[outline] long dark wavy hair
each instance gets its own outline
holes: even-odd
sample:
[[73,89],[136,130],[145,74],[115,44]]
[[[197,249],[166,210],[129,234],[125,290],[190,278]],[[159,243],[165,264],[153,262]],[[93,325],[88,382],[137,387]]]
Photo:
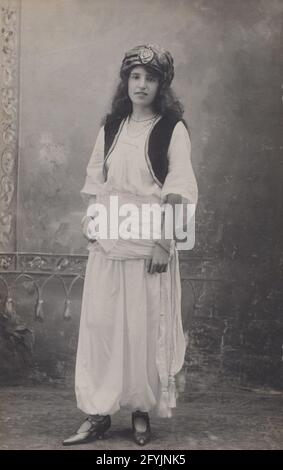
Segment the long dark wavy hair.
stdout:
[[[152,105],[154,112],[170,118],[176,118],[183,121],[188,130],[187,123],[183,117],[184,109],[183,105],[177,97],[173,89],[165,83],[160,80],[160,76],[148,66],[144,66],[148,71],[159,79],[159,87],[156,96]],[[112,100],[111,111],[102,118],[101,125],[103,125],[116,119],[121,119],[132,113],[132,103],[128,94],[128,80],[131,69],[124,75],[123,75],[118,85]]]

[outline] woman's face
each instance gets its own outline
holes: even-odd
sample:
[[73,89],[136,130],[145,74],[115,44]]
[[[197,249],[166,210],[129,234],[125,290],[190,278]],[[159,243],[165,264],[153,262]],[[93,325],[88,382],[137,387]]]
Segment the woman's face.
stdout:
[[128,94],[133,104],[145,107],[150,107],[154,100],[157,93],[159,84],[159,80],[157,76],[153,74],[143,66],[136,66],[131,70],[128,81]]

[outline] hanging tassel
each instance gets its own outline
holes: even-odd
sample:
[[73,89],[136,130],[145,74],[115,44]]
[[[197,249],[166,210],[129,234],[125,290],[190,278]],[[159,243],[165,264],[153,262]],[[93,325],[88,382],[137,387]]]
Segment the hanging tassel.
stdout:
[[185,392],[186,384],[186,378],[185,371],[182,371],[182,372],[178,374],[176,384],[176,389],[177,397]]
[[36,308],[35,319],[41,321],[43,321],[44,317],[43,306],[43,299],[39,299]]
[[63,317],[66,321],[67,320],[71,319],[70,309],[70,305],[71,303],[70,299],[66,299],[65,304],[65,309]]
[[165,418],[169,418],[172,417],[172,413],[169,407],[169,396],[168,391],[169,390],[166,389],[162,390],[160,399],[158,403],[157,410],[158,416]]
[[176,391],[175,380],[173,376],[169,376],[169,378],[168,397],[169,407],[171,408],[175,408],[176,406]]
[[15,314],[13,303],[13,301],[11,297],[7,297],[5,305],[5,314],[8,316],[13,316],[14,312]]

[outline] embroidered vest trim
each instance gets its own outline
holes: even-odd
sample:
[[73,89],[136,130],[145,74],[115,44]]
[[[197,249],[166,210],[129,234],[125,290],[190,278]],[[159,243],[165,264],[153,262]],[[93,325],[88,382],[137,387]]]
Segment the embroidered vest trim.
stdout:
[[[168,161],[167,154],[174,128],[179,119],[159,116],[153,123],[148,133],[145,145],[145,158],[150,172],[155,182],[161,187],[162,187],[168,172]],[[104,129],[105,133],[104,146],[104,159],[103,171],[106,182],[107,176],[107,172],[106,163],[116,144],[127,117],[113,120],[105,124]]]

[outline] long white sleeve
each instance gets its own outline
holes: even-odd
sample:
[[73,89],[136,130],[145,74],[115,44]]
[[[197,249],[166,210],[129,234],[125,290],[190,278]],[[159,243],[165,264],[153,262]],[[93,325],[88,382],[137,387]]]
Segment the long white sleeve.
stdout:
[[184,203],[196,204],[198,197],[198,189],[196,180],[191,161],[191,141],[187,130],[183,122],[179,121],[176,125],[173,131],[168,151],[169,168],[162,190],[161,195],[163,200],[166,200],[166,196],[171,193],[181,195]]
[[104,157],[104,127],[101,127],[98,133],[94,148],[87,166],[86,172],[86,176],[84,185],[80,192],[80,193],[84,201],[87,205],[90,201],[94,202],[96,194],[100,192],[104,183],[103,167]]

